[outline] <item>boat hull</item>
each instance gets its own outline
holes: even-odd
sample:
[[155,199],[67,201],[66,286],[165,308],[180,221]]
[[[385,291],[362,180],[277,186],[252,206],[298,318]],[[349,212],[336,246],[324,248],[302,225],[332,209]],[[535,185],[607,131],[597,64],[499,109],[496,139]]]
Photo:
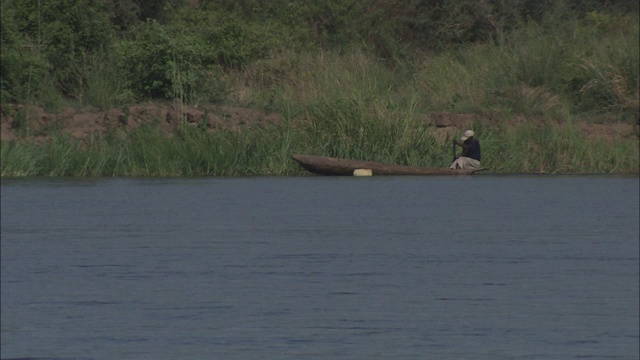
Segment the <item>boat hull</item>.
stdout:
[[292,159],[299,163],[303,168],[312,173],[321,175],[344,176],[352,176],[357,169],[367,169],[371,170],[371,175],[470,175],[486,169],[482,168],[476,169],[460,169],[438,168],[421,167],[381,163],[369,161],[344,159],[310,155],[292,155]]

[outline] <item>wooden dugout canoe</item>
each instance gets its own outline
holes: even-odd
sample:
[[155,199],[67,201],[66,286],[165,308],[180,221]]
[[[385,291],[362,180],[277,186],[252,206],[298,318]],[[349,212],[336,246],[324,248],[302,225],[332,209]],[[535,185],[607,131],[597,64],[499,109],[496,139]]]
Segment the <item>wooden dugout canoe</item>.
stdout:
[[309,155],[292,155],[293,159],[309,172],[322,175],[347,176],[354,175],[354,171],[358,169],[367,169],[371,170],[371,175],[470,175],[479,171],[485,170],[484,168],[474,169],[465,169],[433,168],[391,164],[368,161],[343,159],[328,157]]

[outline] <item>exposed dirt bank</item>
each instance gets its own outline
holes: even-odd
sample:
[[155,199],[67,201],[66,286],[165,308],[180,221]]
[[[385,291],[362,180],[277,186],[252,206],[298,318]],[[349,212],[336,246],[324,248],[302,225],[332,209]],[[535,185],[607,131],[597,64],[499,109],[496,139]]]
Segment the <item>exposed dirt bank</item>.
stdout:
[[[48,113],[39,107],[25,107],[21,105],[4,105],[0,108],[1,122],[1,141],[9,141],[21,138],[27,141],[43,143],[49,140],[49,134],[58,130],[67,133],[81,141],[94,132],[105,132],[112,129],[123,129],[132,130],[143,124],[157,124],[169,137],[182,123],[204,126],[210,131],[224,128],[231,129],[242,127],[260,127],[269,124],[278,124],[281,120],[281,115],[276,113],[267,114],[253,109],[219,106],[190,107],[177,104],[149,104],[102,110],[88,107],[81,109],[68,108],[54,114]],[[475,123],[480,122],[489,127],[497,125],[498,121],[489,115],[455,114],[442,113],[426,115],[421,119],[437,138],[443,140],[450,136],[454,136]],[[584,121],[572,125],[586,138],[610,141],[637,140],[640,134],[640,129],[637,123],[619,122],[607,122],[595,123]],[[533,123],[530,119],[516,117],[500,124],[514,127]],[[534,120],[535,125],[543,125],[544,121]],[[566,126],[558,123],[551,123],[555,126]]]

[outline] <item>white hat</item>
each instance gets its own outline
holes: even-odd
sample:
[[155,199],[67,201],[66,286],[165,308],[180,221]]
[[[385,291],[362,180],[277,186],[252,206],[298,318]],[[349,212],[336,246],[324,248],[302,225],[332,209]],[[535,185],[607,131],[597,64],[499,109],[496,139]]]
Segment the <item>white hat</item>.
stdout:
[[469,138],[474,136],[474,132],[471,130],[466,130],[461,138],[461,141],[465,141]]

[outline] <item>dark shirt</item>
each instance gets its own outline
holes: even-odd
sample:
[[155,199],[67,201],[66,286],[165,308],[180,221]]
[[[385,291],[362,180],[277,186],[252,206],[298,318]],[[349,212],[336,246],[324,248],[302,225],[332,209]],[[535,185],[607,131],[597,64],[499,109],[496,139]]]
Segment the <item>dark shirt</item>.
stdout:
[[481,150],[479,141],[476,139],[469,139],[462,144],[463,149],[462,154],[462,156],[468,157],[479,161],[481,160]]

